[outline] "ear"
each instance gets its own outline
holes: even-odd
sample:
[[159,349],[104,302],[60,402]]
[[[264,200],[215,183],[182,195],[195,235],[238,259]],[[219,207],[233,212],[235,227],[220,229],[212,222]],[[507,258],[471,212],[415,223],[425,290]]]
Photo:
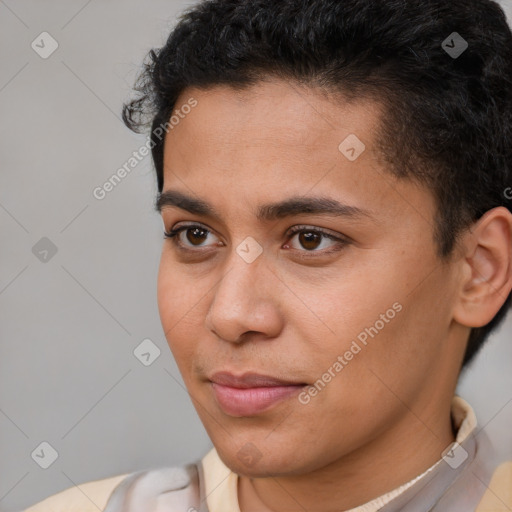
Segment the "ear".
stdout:
[[489,323],[497,313],[507,298],[512,288],[512,213],[504,207],[497,207],[486,212],[468,231],[464,236],[462,243],[463,250],[461,287],[459,294],[459,299],[455,305],[454,318],[459,323],[468,327],[480,327]]

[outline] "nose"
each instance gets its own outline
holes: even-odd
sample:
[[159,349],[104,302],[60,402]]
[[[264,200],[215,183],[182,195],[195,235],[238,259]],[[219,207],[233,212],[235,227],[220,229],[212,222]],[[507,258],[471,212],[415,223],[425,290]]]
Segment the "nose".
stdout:
[[279,299],[279,289],[276,282],[278,279],[268,267],[262,254],[253,262],[247,263],[234,251],[233,256],[227,270],[214,289],[214,295],[206,316],[205,323],[206,327],[220,339],[234,343],[240,343],[248,338],[248,334],[257,334],[264,338],[277,337],[282,327],[282,317]]

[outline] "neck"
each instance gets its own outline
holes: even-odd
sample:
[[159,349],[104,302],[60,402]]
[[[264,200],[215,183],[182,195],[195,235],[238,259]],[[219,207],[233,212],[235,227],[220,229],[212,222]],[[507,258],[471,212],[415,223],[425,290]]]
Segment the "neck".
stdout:
[[403,415],[392,428],[383,433],[379,437],[328,465],[307,474],[288,476],[277,476],[265,478],[252,478],[240,476],[238,484],[238,493],[241,512],[302,512],[306,510],[314,510],[320,512],[333,512],[346,511],[372,500],[408,482],[425,471],[439,460],[443,451],[455,440],[450,417],[450,403],[437,412],[425,408],[420,411],[406,410]]

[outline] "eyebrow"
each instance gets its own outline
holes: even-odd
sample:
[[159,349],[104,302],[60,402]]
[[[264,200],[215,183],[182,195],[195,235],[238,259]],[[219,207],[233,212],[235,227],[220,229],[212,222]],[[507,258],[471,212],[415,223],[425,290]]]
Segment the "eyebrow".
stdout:
[[[354,218],[365,217],[372,217],[369,211],[355,206],[343,204],[331,198],[325,197],[310,197],[294,196],[278,202],[260,205],[257,210],[256,218],[261,221],[270,221],[301,214],[307,214]],[[212,217],[220,220],[222,216],[213,206],[203,200],[190,196],[175,190],[168,190],[158,194],[155,204],[155,210],[161,212],[164,207],[174,206],[187,211],[192,214]]]

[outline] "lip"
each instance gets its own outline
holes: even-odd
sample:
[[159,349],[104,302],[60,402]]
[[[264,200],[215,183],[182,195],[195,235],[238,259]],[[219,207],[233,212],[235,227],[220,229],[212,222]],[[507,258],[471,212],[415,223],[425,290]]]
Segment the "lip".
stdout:
[[209,380],[220,385],[243,389],[259,387],[292,386],[290,385],[304,385],[307,384],[303,382],[287,380],[253,372],[247,372],[239,376],[237,376],[227,371],[219,371],[212,375]]
[[302,388],[308,384],[301,382],[285,380],[266,375],[249,372],[239,376],[226,372],[217,372],[210,379],[213,392],[216,400],[221,409],[228,415],[239,417],[256,415],[269,409],[299,393]]

